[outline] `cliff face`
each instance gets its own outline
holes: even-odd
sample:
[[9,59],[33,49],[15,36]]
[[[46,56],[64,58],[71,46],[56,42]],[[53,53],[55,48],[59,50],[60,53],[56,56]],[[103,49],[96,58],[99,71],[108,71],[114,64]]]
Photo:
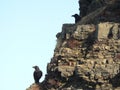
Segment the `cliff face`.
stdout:
[[79,24],[94,23],[94,24],[102,22],[120,22],[120,20],[117,18],[120,18],[120,1],[118,0],[79,0],[80,10],[80,15],[82,18],[81,22]]
[[[57,39],[57,42],[53,57],[51,59],[50,63],[48,63],[47,68],[47,74],[44,81],[39,85],[42,88],[39,90],[120,90],[120,18],[120,1],[118,0],[81,0],[79,1],[80,7],[80,11],[81,21],[75,24],[63,24],[62,31],[56,35]],[[36,89],[32,89],[28,88],[28,90],[38,90]]]

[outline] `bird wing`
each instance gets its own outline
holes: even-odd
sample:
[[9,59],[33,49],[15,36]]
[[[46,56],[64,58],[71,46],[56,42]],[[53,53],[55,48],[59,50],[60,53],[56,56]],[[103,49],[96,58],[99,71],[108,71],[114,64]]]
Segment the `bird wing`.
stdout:
[[42,72],[40,71],[35,71],[34,74],[34,79],[36,80],[41,78],[42,76]]

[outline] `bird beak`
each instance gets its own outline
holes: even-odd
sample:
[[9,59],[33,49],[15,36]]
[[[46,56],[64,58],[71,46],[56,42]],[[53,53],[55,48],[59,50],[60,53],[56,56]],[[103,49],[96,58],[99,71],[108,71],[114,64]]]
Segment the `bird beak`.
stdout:
[[73,17],[74,17],[74,15],[70,16]]
[[31,67],[34,68],[35,68],[35,66]]

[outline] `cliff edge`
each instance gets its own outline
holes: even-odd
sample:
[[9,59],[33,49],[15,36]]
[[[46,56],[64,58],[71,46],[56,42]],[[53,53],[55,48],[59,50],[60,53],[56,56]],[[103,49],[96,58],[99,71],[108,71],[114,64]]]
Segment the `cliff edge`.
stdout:
[[57,43],[54,52],[54,54],[47,66],[47,73],[43,82],[40,83],[40,85],[33,84],[26,90],[120,90],[120,18],[120,0],[79,0],[80,9],[80,13],[81,19],[78,23],[74,24],[63,24],[62,29],[63,30],[56,35],[57,39]]

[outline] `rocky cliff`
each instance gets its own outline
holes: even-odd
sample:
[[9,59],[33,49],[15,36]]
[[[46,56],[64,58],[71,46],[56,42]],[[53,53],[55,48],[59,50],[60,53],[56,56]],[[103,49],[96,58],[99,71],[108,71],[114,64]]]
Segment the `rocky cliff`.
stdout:
[[30,86],[27,90],[120,90],[120,0],[79,0],[80,9],[80,13],[81,19],[78,23],[74,24],[63,24],[62,31],[60,32],[56,35],[57,39],[57,42],[53,57],[51,59],[50,63],[48,63],[47,68],[47,73],[45,77],[45,80],[39,85],[34,84]]

